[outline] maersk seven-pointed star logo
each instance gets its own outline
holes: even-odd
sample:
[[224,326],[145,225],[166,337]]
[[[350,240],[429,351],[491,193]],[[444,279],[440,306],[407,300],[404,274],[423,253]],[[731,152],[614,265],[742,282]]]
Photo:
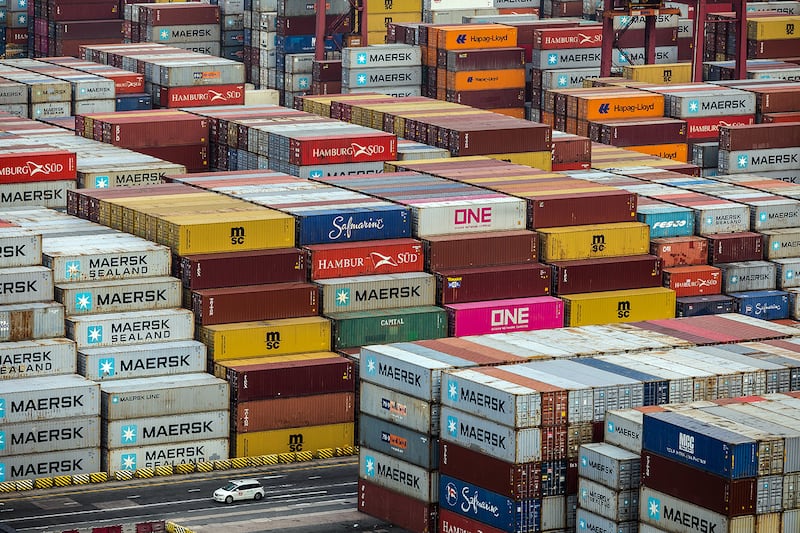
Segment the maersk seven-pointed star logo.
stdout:
[[100,359],[98,363],[98,371],[101,376],[110,377],[115,376],[115,360],[112,358],[106,358],[104,359]]
[[448,395],[450,399],[454,401],[458,401],[458,382],[450,380],[448,383]]
[[159,36],[159,40],[169,40],[170,38],[170,34],[169,29],[163,29],[162,31],[161,29]]
[[699,112],[699,102],[697,99],[693,99],[688,102],[688,112],[694,114]]
[[370,374],[374,374],[376,371],[376,363],[374,358],[369,356],[366,360],[366,365],[367,373]]
[[558,77],[558,79],[557,83],[559,87],[566,87],[568,84],[568,77],[564,75],[562,75]]
[[5,463],[0,463],[0,482],[4,482],[5,480]]
[[299,88],[303,89],[307,89],[309,85],[308,78],[304,77],[303,77],[299,79],[298,84]]
[[75,294],[75,308],[80,311],[86,311],[91,310],[93,306],[91,293],[85,292]]
[[581,456],[581,465],[585,467],[588,466],[588,458],[584,455],[585,456]]
[[343,288],[336,291],[335,302],[335,306],[345,306],[349,305],[350,301],[350,288]]
[[661,514],[660,502],[657,498],[649,497],[648,499],[647,510],[649,517],[655,520],[660,520],[660,512]]
[[365,456],[364,466],[366,477],[374,477],[375,473],[375,459],[371,456]]
[[5,416],[5,408],[6,404],[5,399],[1,398],[0,398],[0,419],[4,418]]
[[356,60],[357,64],[364,65],[367,63],[367,54],[365,53],[359,53]]
[[358,74],[356,80],[357,85],[362,86],[367,84],[367,78],[366,74],[361,73],[363,74]]
[[321,170],[312,170],[309,172],[309,176],[311,179],[324,177],[323,176],[323,171]]
[[554,65],[558,63],[558,54],[554,53],[550,53],[549,55],[548,53],[547,63],[550,65]]
[[121,470],[136,470],[136,456],[135,452],[130,454],[126,454],[121,456]]
[[583,530],[584,529],[586,529],[587,525],[587,523],[585,519],[580,519],[579,522],[579,528]]
[[615,426],[614,422],[608,422],[607,426],[609,434],[610,433],[614,433],[615,431]]
[[742,154],[744,155],[740,155],[737,159],[737,167],[740,168],[747,168],[748,166],[748,158],[746,154]]
[[447,430],[450,435],[455,436],[457,435],[458,421],[457,417],[451,415],[447,417]]
[[66,262],[65,267],[65,278],[68,280],[76,279],[80,277],[81,269],[81,264],[79,260],[74,261],[70,261]]
[[121,427],[121,439],[123,444],[135,444],[137,441],[137,425],[129,425]]
[[90,326],[87,330],[87,339],[89,344],[95,344],[102,343],[103,339],[103,326],[97,325],[95,326]]
[[6,444],[5,432],[4,431],[0,431],[0,451],[5,450]]
[[109,180],[108,176],[97,176],[95,179],[95,188],[108,188],[109,186]]

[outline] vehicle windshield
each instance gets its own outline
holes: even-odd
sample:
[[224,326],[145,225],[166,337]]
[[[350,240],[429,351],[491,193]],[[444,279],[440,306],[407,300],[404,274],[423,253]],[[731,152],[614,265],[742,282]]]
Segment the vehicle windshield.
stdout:
[[234,483],[229,483],[223,487],[224,488],[221,489],[229,492],[233,492],[238,490],[238,485]]

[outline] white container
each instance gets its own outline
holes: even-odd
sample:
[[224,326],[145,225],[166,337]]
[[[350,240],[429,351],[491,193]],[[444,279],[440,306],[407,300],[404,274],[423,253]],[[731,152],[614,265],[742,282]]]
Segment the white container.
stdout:
[[4,423],[29,422],[61,418],[85,416],[97,416],[100,412],[100,385],[77,375],[62,375],[3,381],[0,393],[0,405]]
[[111,381],[134,378],[205,372],[207,367],[206,346],[198,341],[187,340],[148,344],[128,346],[99,348],[84,348],[77,353],[77,373],[95,381]]
[[342,68],[352,69],[400,67],[421,65],[421,47],[398,43],[396,44],[380,44],[354,48],[343,48],[342,53]]
[[[702,527],[707,531],[713,531],[717,533],[742,533],[754,531],[755,523],[755,515],[750,515],[733,518],[729,518],[682,500],[651,489],[647,487],[642,487],[639,497],[639,519],[643,523],[657,527],[673,533],[697,533],[698,527]],[[692,527],[693,522],[697,527]]]
[[55,288],[55,299],[63,304],[67,315],[81,315],[126,312],[144,310],[178,308],[182,303],[182,282],[176,278],[164,276],[139,279],[130,279],[58,284]]
[[453,365],[432,357],[415,353],[390,345],[374,345],[362,347],[359,362],[359,371],[360,379],[431,402],[438,401],[441,385],[442,371],[453,367]]
[[541,428],[529,428],[517,430],[464,412],[447,407],[441,407],[441,439],[463,447],[471,449],[510,463],[523,463],[541,460]]
[[95,473],[100,471],[100,449],[96,447],[85,448],[35,454],[17,455],[4,458],[0,458],[0,469],[4,474],[0,479],[4,482],[22,480],[33,480],[41,478],[51,478],[55,476],[64,476]]
[[126,471],[163,466],[186,464],[194,464],[219,460],[225,460],[229,458],[229,443],[227,438],[223,439],[201,440],[171,444],[122,448],[111,450],[103,450],[102,459],[102,469],[107,472]]
[[435,279],[432,274],[421,272],[339,278],[315,281],[322,289],[322,313],[360,311],[407,307],[434,305],[436,292]]
[[113,421],[104,421],[102,427],[102,446],[107,449],[112,449],[133,446],[146,446],[162,444],[171,444],[185,441],[214,439],[228,437],[230,428],[230,412],[225,410],[196,412],[192,413],[178,413],[165,416],[142,418],[131,418]]
[[604,441],[609,444],[615,445],[634,453],[641,453],[642,445],[642,436],[643,412],[632,409],[627,410],[606,411],[604,431]]
[[53,301],[53,278],[52,271],[48,268],[40,266],[26,266],[0,269],[0,305],[50,301]]
[[438,403],[423,400],[361,380],[360,385],[360,412],[398,425],[419,432],[438,436],[440,427],[439,411],[440,407]]
[[[576,516],[576,531],[582,532],[585,531],[603,533],[642,533],[643,531],[637,520],[625,522],[616,522],[579,507]],[[661,529],[651,528],[650,533],[663,533]]]
[[561,495],[559,496],[551,496],[543,497],[541,504],[540,520],[542,531],[547,531],[557,529],[562,529],[566,528],[567,522],[567,504],[565,496]]
[[74,342],[68,339],[58,338],[15,342],[0,342],[0,380],[7,379],[47,376],[76,373],[76,347]]
[[578,477],[578,503],[580,507],[616,522],[621,522],[635,520],[639,511],[639,488],[618,491],[585,478]]
[[100,417],[98,415],[56,419],[10,424],[3,424],[0,430],[0,435],[3,445],[0,449],[0,457],[5,456],[51,452],[90,447],[98,447],[100,443]]
[[579,450],[578,472],[579,476],[603,485],[617,491],[637,488],[640,484],[640,459],[639,455],[619,447],[604,443],[583,444]]
[[95,348],[111,346],[142,344],[175,340],[188,340],[193,338],[194,328],[194,316],[191,311],[184,309],[165,309],[149,311],[135,311],[127,313],[110,313],[98,315],[74,316],[68,317],[66,321],[67,336],[76,341],[78,348]]
[[519,229],[525,229],[526,225],[527,209],[525,200],[504,195],[493,198],[466,200],[422,200],[409,201],[408,205],[412,208],[412,225],[415,236],[420,237],[456,233],[497,231]]
[[444,11],[462,9],[485,9],[494,7],[494,0],[423,0],[423,9],[431,11]]
[[792,147],[790,148],[782,148],[732,151],[720,150],[719,155],[719,164],[718,168],[720,173],[746,173],[768,171],[793,170],[800,166],[800,147]]
[[[0,268],[40,265],[42,260],[42,235],[21,228],[9,227],[7,228],[0,228]],[[5,201],[0,201],[0,204],[5,206],[10,205]]]
[[65,333],[64,322],[64,307],[56,302],[33,303],[4,305],[0,306],[0,342],[11,341],[17,341],[63,337]]
[[0,184],[0,205],[8,207],[41,206],[51,208],[66,208],[67,191],[77,188],[74,180],[61,180],[59,181],[44,181],[4,184]]
[[359,453],[359,477],[374,483],[380,486],[418,500],[428,503],[438,503],[439,483],[438,470],[430,471],[412,464],[361,446]]

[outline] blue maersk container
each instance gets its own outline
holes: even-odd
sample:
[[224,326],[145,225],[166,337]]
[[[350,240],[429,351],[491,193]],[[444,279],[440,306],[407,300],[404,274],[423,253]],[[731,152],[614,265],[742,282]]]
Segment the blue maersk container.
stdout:
[[751,291],[732,293],[729,294],[736,300],[736,308],[738,313],[748,316],[765,320],[775,320],[789,318],[789,296],[787,292],[776,290],[762,290],[760,291]]
[[595,368],[637,380],[643,383],[643,406],[659,405],[669,403],[669,381],[664,378],[622,366],[618,364],[605,361],[589,357],[579,357],[572,360],[578,363]]
[[642,449],[680,462],[728,479],[738,479],[757,476],[758,468],[758,443],[753,439],[728,430],[716,427],[693,418],[688,414],[675,412],[644,413],[642,432]]
[[541,511],[541,499],[528,499],[515,501],[472,484],[444,475],[440,475],[439,502],[439,507],[510,533],[531,533],[540,531]]
[[296,217],[297,246],[318,244],[401,238],[411,236],[411,218],[409,208],[400,205],[374,201],[373,205],[362,207],[320,209],[320,207],[311,206],[306,208],[286,208],[285,210]]

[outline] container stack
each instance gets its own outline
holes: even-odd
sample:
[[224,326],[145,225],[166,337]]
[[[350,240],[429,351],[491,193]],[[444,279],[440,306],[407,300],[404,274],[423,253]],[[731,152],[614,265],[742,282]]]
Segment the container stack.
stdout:
[[347,93],[375,92],[397,97],[408,96],[419,96],[421,92],[422,76],[421,49],[416,46],[401,44],[385,44],[354,48],[345,48],[342,52],[342,92]]
[[126,26],[130,27],[130,35],[126,34],[127,42],[135,43],[140,42],[158,43],[207,55],[220,56],[221,49],[220,12],[219,6],[193,2],[176,2],[178,3],[128,4],[125,8]]
[[494,6],[494,0],[423,0],[423,22],[437,24],[461,24],[463,21],[463,17],[486,16],[496,15],[500,12]]
[[342,92],[342,59],[331,60],[314,60],[312,64],[312,80],[310,93],[316,95],[337,94]]
[[[0,64],[0,77],[10,83],[23,85],[12,85],[10,92],[10,98],[5,101],[14,106],[4,109],[16,115],[31,118],[44,118],[69,116],[72,90],[69,82],[4,64]],[[23,108],[22,104],[27,104]]]
[[[13,5],[18,6],[17,21],[23,13],[27,16],[29,3],[32,7],[32,24],[29,29],[28,24],[16,25],[17,29],[24,28],[31,32],[32,46],[31,54],[22,53],[25,49],[15,37],[15,46],[19,52],[13,56],[7,53],[6,57],[78,56],[80,46],[90,44],[123,43],[123,14],[120,10],[120,3],[116,0],[95,0],[89,1],[73,0],[61,1],[57,3],[46,0],[14,0]],[[23,42],[27,46],[28,38]]]
[[244,43],[243,50],[246,81],[260,87],[276,88],[277,60],[277,50],[276,46],[277,36],[277,7],[274,2],[249,2],[244,7]]
[[304,96],[311,91],[313,67],[314,54],[300,53],[297,54],[278,55],[276,59],[277,63],[276,86],[279,90],[282,97],[283,104],[288,108],[294,108],[295,97]]
[[244,22],[245,2],[242,0],[224,0],[218,3],[220,12],[220,56],[226,59],[240,62],[244,62]]
[[368,16],[368,32],[366,45],[385,44],[387,36],[388,26],[392,24],[400,24],[417,23],[422,21],[423,0],[400,0],[388,2],[384,0],[368,0],[366,4]]

